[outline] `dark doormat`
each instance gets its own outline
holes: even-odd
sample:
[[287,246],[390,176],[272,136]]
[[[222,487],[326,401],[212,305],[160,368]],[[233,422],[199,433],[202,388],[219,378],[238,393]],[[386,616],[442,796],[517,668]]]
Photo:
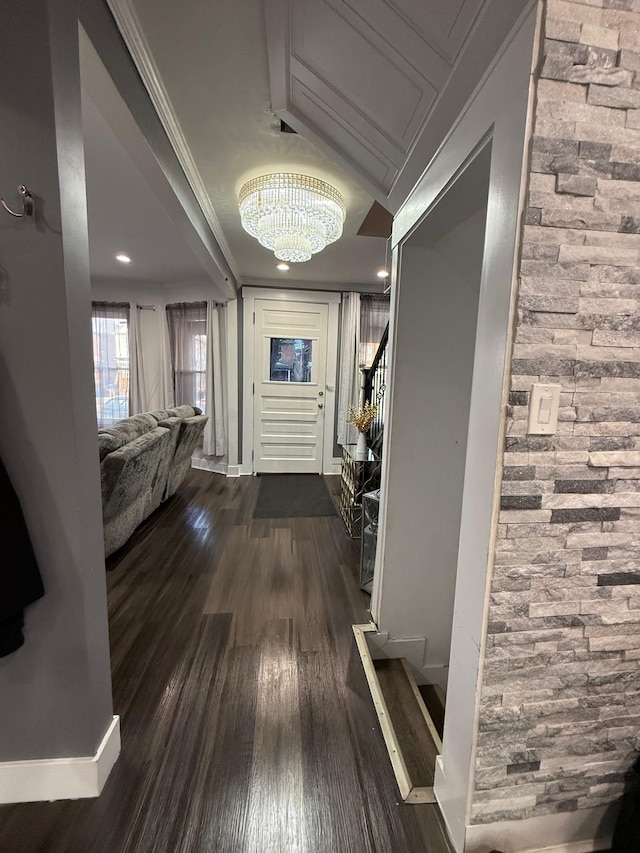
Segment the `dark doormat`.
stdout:
[[320,517],[337,515],[334,505],[322,476],[310,474],[264,474],[259,477],[260,482],[258,497],[252,518]]

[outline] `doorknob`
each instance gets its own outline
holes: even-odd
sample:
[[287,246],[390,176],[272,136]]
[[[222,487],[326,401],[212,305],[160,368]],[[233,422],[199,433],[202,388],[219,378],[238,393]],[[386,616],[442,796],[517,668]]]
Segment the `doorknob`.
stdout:
[[323,408],[323,404],[322,403],[318,403],[318,407],[321,408]]
[[324,392],[322,390],[318,392],[319,397],[320,396],[323,396]]

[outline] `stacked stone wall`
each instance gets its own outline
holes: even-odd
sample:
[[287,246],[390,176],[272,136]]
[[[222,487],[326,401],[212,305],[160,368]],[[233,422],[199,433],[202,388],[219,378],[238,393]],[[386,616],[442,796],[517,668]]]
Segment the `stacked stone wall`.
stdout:
[[[502,488],[482,690],[472,823],[481,823],[583,809],[612,802],[622,793],[625,775],[640,744],[640,0],[549,0],[544,12],[544,59],[538,79],[527,210],[523,237]],[[532,382],[560,383],[562,388],[558,429],[553,436],[527,436],[527,409]]]

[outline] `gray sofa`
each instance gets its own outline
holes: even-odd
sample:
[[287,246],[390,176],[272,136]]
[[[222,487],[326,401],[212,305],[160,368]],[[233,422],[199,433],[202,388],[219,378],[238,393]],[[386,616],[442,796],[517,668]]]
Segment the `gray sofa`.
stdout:
[[135,415],[98,431],[102,491],[105,555],[109,556],[126,542],[138,525],[174,493],[187,475],[191,466],[191,457],[201,437],[208,419],[197,407],[181,406],[172,409]]

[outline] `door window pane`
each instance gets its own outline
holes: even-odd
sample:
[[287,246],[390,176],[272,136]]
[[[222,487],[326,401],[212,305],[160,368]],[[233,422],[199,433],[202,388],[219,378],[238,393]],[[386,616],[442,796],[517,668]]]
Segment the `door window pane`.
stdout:
[[311,383],[312,361],[312,340],[295,338],[271,338],[270,355],[270,371],[269,380],[274,381]]

